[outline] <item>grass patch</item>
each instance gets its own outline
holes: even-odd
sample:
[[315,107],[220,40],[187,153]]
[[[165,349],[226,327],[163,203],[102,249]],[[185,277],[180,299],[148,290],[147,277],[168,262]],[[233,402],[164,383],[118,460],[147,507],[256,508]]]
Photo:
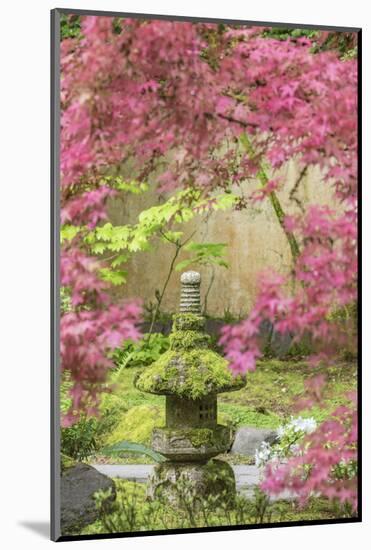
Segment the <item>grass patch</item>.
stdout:
[[141,404],[131,408],[121,416],[113,431],[107,436],[104,442],[107,446],[113,445],[124,440],[129,441],[146,444],[150,444],[151,440],[152,431],[154,427],[164,426],[165,422],[165,414],[164,409],[156,405]]
[[259,362],[255,371],[247,374],[247,382],[245,388],[233,393],[221,394],[219,398],[220,409],[228,413],[236,420],[237,424],[248,424],[259,427],[275,428],[286,419],[295,414],[295,405],[299,398],[304,395],[304,380],[314,374],[323,374],[328,378],[323,401],[320,406],[314,406],[309,410],[299,413],[303,416],[313,416],[319,423],[323,420],[338,406],[346,403],[345,394],[356,388],[357,366],[353,363],[339,363],[317,369],[315,371],[304,362],[288,361],[282,361],[273,359]]
[[220,412],[230,419],[230,423],[236,427],[246,425],[253,426],[259,428],[277,428],[282,422],[280,417],[274,413],[267,410],[264,412],[257,411],[254,407],[250,407],[243,405],[226,402],[220,399],[218,406]]
[[346,509],[323,498],[312,498],[305,507],[299,507],[294,501],[282,501],[270,502],[264,494],[256,490],[253,499],[247,499],[241,495],[237,496],[234,503],[226,505],[222,501],[217,505],[205,496],[199,502],[198,509],[190,508],[187,502],[187,494],[181,495],[177,507],[170,505],[164,500],[148,501],[146,497],[146,485],[118,479],[115,479],[117,498],[112,507],[105,507],[105,496],[101,493],[97,498],[97,506],[100,512],[100,518],[77,534],[93,534],[123,532],[140,532],[151,530],[184,529],[198,527],[220,526],[291,522],[349,517]]
[[[287,361],[271,359],[258,362],[256,372],[248,373],[246,386],[238,391],[223,393],[218,396],[218,422],[235,426],[249,425],[259,428],[276,428],[287,420],[292,415],[296,416],[295,405],[304,392],[304,381],[312,374],[320,372],[326,375],[328,383],[325,389],[323,403],[300,413],[301,417],[312,416],[320,423],[338,406],[345,403],[344,394],[356,388],[357,374],[356,364],[347,362],[334,364],[314,371],[303,361]],[[112,393],[104,395],[101,406],[102,416],[98,420],[98,450],[89,462],[100,462],[99,447],[124,440],[150,444],[152,427],[164,425],[165,397],[142,392],[134,387],[134,378],[143,371],[143,367],[121,369],[119,376],[113,371],[112,376],[113,389]],[[148,462],[148,458],[122,455],[123,463]]]

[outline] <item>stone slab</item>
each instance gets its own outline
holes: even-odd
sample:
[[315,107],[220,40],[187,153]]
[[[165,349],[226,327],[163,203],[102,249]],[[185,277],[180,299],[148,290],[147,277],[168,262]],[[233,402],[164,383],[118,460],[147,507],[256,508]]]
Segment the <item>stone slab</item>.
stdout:
[[275,430],[267,429],[260,429],[247,426],[243,426],[237,429],[230,453],[235,454],[239,454],[254,457],[256,451],[264,441],[271,444],[277,440],[277,433]]
[[88,524],[93,522],[99,515],[93,495],[97,491],[111,488],[112,492],[112,501],[115,497],[115,486],[109,475],[105,475],[93,467],[83,463],[79,463],[65,471],[61,478],[61,528],[63,534],[67,534]]

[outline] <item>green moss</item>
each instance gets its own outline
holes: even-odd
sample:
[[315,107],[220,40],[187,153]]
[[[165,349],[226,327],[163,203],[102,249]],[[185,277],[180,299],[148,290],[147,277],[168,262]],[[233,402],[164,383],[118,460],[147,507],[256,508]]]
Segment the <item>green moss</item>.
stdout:
[[124,440],[132,441],[137,443],[150,444],[152,431],[155,426],[163,426],[165,421],[163,408],[155,406],[143,405],[133,407],[128,411],[122,415],[114,430],[106,436],[104,443],[108,446],[118,443]]
[[213,459],[204,464],[186,463],[176,466],[165,462],[156,466],[154,474],[149,483],[149,499],[153,501],[161,501],[167,507],[170,503],[177,511],[185,505],[191,508],[191,515],[195,517],[201,510],[208,515],[220,507],[224,509],[231,509],[235,503],[236,491],[236,484],[233,469],[229,464],[221,460]]
[[195,429],[189,434],[189,438],[193,446],[198,448],[205,445],[215,445],[214,436],[214,431],[210,429]]
[[234,377],[228,367],[228,362],[217,353],[209,349],[210,337],[204,333],[204,318],[199,315],[189,313],[174,315],[173,329],[170,338],[170,350],[166,352],[135,380],[135,386],[142,391],[157,394],[173,395],[190,399],[198,399],[208,395],[241,388],[244,384],[244,378],[240,376]]
[[240,376],[234,377],[228,367],[228,362],[223,358],[211,350],[199,349],[177,353],[174,349],[166,352],[163,356],[144,371],[135,382],[136,387],[142,391],[160,394],[173,394],[183,398],[198,399],[210,394],[237,389],[244,385],[244,378]]
[[179,331],[173,331],[170,336],[170,349],[175,350],[186,350],[188,351],[197,348],[207,348],[210,342],[210,336],[206,334],[197,331],[191,330],[183,330]]
[[170,440],[174,436],[187,439],[191,442],[192,446],[198,448],[204,446],[217,446],[224,442],[225,432],[225,426],[218,426],[214,429],[204,428],[162,428],[161,431],[165,433]]
[[183,313],[179,314],[175,314],[173,317],[173,331],[185,331],[189,330],[196,331],[203,331],[205,324],[205,319],[203,316],[190,313]]

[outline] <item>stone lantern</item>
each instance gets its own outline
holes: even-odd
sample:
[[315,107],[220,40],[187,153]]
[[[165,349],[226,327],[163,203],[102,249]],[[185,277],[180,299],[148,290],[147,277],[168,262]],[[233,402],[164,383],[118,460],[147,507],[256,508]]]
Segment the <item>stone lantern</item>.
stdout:
[[229,427],[217,423],[217,393],[238,390],[246,384],[243,376],[234,376],[228,368],[228,363],[225,359],[210,348],[210,337],[204,332],[205,318],[201,315],[200,296],[200,273],[189,271],[181,275],[181,286],[180,313],[173,316],[173,325],[170,337],[170,349],[151,365],[144,370],[135,381],[135,386],[142,391],[166,396],[166,425],[153,430],[152,441],[152,448],[167,458],[166,462],[157,465],[150,481],[148,495],[154,498],[159,487],[166,490],[170,500],[174,500],[171,486],[180,478],[187,479],[199,495],[225,491],[230,499],[235,493],[235,481],[232,468],[224,461],[210,459],[228,450],[231,444],[231,431]]

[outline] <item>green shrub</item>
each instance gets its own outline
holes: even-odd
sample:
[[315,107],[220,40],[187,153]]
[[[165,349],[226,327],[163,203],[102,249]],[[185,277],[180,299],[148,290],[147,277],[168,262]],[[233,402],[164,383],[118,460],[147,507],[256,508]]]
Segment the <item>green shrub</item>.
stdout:
[[307,29],[298,29],[279,27],[272,27],[274,28],[269,28],[263,31],[262,36],[268,38],[273,38],[282,41],[282,40],[293,39],[304,37],[312,39],[318,36],[318,31]]
[[64,314],[72,311],[71,293],[70,288],[65,286],[61,286],[60,289],[60,305],[61,313]]
[[[90,416],[82,415],[75,424],[69,427],[63,427],[61,430],[61,452],[66,455],[76,460],[85,460],[99,449],[102,445],[102,440],[112,431],[127,408],[125,401],[125,395],[120,390],[120,385],[117,383],[117,387],[102,394],[100,403],[98,416]],[[69,392],[72,386],[69,373],[63,373],[60,390],[61,414],[65,414],[69,409],[71,405],[71,399]]]
[[85,460],[98,449],[97,440],[97,419],[92,417],[88,418],[84,416],[78,422],[71,426],[66,428],[62,428],[61,433],[61,453],[69,457],[79,461]]
[[122,347],[115,350],[113,357],[115,363],[119,369],[130,367],[140,367],[149,365],[158,359],[161,355],[163,353],[168,350],[170,345],[168,337],[160,333],[154,333],[151,335],[146,335],[138,342],[134,342],[130,340],[126,341]]
[[81,38],[81,21],[79,15],[71,15],[61,14],[60,27],[61,40],[69,38]]

